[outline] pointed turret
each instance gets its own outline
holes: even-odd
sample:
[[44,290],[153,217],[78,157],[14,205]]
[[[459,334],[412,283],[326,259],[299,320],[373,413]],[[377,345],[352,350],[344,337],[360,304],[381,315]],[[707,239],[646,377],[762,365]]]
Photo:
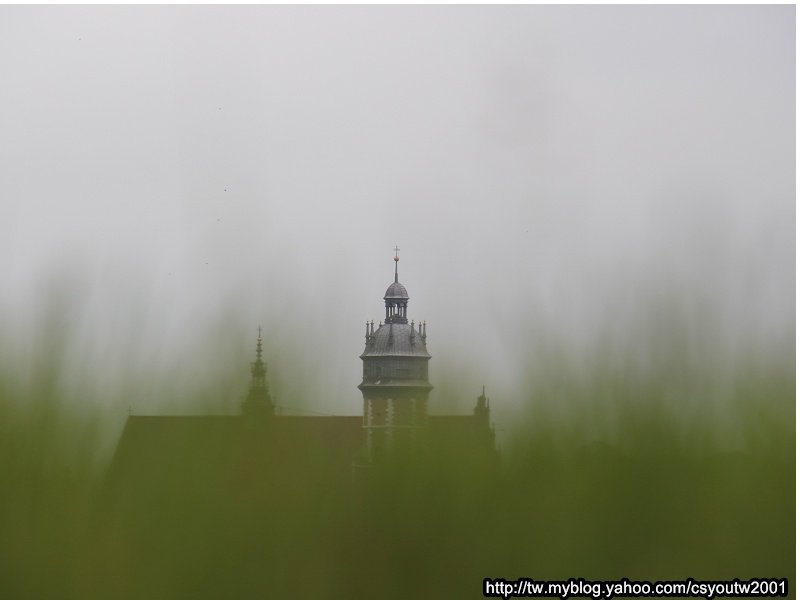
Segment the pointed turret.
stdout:
[[267,367],[262,357],[263,351],[261,331],[261,327],[259,325],[256,349],[256,360],[251,363],[251,382],[249,391],[246,399],[242,405],[242,411],[245,416],[270,416],[274,415],[274,408],[266,380]]
[[485,386],[483,386],[481,395],[477,399],[476,405],[473,411],[476,417],[488,424],[490,411],[489,406],[489,400],[486,396],[485,391]]

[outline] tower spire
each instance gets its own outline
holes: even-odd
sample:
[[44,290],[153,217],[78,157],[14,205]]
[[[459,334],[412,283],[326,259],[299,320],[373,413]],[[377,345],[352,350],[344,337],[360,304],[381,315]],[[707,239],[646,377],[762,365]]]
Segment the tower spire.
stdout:
[[274,409],[267,384],[266,379],[267,369],[263,357],[262,329],[259,325],[256,349],[256,360],[251,363],[251,382],[249,391],[247,397],[242,406],[243,413],[253,415],[270,415],[274,414]]
[[399,258],[398,253],[400,248],[396,245],[394,249],[395,253],[394,259],[395,263],[395,278],[394,280],[396,284],[398,281],[398,266]]

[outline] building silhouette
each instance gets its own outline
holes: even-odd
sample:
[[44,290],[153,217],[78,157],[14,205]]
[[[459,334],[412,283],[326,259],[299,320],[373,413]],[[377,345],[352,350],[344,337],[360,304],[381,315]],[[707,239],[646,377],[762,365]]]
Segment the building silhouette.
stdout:
[[259,328],[249,390],[241,406],[240,416],[128,416],[110,471],[110,487],[118,495],[137,494],[139,490],[159,490],[159,495],[175,485],[203,494],[209,487],[261,492],[276,488],[299,491],[326,481],[339,486],[393,457],[450,456],[462,461],[489,461],[495,454],[494,435],[489,419],[489,403],[484,390],[478,398],[472,415],[429,415],[427,399],[432,388],[428,378],[427,325],[408,320],[409,295],[398,279],[397,264],[399,259],[396,254],[394,279],[384,294],[385,316],[376,329],[374,322],[367,322],[363,360],[363,376],[358,388],[363,396],[363,414],[351,416],[286,416],[277,411],[269,390],[266,364],[263,359],[263,337]]

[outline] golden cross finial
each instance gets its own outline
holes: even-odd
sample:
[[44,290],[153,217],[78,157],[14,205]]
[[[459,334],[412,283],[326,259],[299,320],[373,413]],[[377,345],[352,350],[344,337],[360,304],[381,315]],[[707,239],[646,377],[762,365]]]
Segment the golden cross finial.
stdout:
[[397,265],[399,259],[398,255],[399,249],[400,248],[396,245],[394,249],[395,253],[394,262],[395,260],[395,282],[398,282]]

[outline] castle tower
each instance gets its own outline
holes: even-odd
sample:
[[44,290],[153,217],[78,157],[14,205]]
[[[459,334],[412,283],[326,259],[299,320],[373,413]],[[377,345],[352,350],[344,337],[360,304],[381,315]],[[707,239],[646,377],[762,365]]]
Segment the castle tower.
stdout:
[[365,439],[367,455],[370,461],[379,461],[389,450],[401,452],[414,447],[416,440],[427,425],[427,403],[429,393],[432,387],[428,380],[428,362],[431,358],[426,345],[426,323],[420,323],[415,326],[414,321],[408,322],[407,313],[409,297],[405,287],[399,282],[397,270],[399,258],[395,247],[395,278],[384,295],[385,307],[385,321],[375,330],[373,321],[367,323],[365,338],[365,349],[360,357],[363,362],[363,380],[358,387],[362,392],[364,404],[363,426],[366,432]]
[[243,415],[257,417],[270,416],[274,415],[274,408],[266,380],[266,374],[267,370],[266,365],[262,358],[262,346],[261,327],[259,327],[256,349],[256,358],[255,362],[251,363],[251,375],[252,377],[249,392],[245,400],[242,404],[242,409]]

